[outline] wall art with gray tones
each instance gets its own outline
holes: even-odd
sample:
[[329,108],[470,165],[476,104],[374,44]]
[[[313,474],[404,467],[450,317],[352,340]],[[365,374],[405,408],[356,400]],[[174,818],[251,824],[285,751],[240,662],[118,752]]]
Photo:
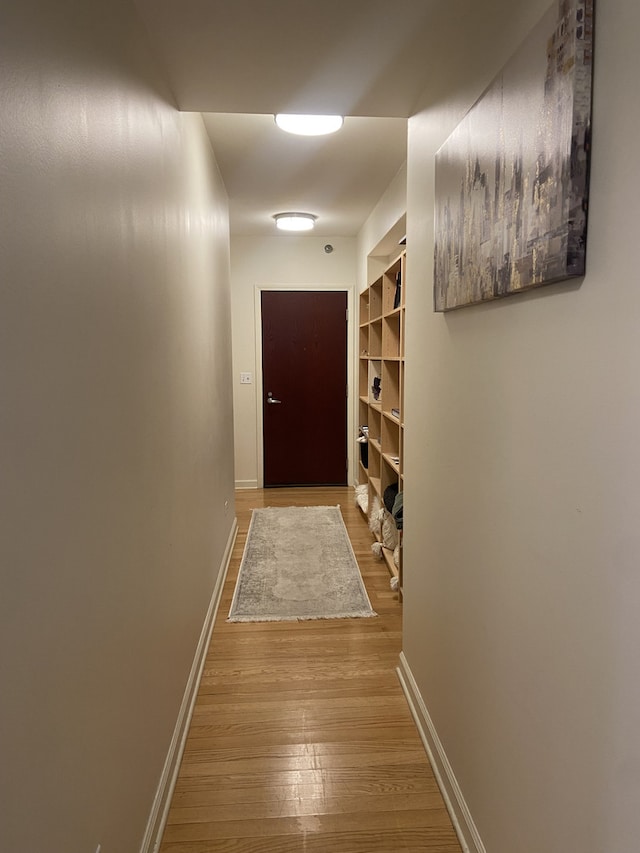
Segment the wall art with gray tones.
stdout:
[[533,31],[441,147],[436,156],[435,257],[434,310],[446,311],[585,274],[590,143],[593,27],[593,0],[557,0]]

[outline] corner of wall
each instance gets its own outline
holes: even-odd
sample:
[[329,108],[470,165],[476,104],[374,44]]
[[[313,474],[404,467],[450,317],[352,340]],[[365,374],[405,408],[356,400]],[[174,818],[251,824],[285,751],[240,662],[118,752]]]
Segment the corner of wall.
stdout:
[[195,653],[173,734],[148,821],[140,853],[155,853],[159,850],[163,835],[193,713],[207,653],[227,574],[238,529],[237,520],[234,518],[222,561]]
[[445,751],[410,668],[404,653],[401,653],[397,673],[411,712],[427,754],[457,835],[464,853],[487,853]]

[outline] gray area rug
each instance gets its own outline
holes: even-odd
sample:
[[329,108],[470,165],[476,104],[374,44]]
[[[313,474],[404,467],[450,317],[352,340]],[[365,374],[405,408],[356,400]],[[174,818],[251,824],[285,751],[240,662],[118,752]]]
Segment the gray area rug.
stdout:
[[228,620],[232,622],[286,621],[377,616],[371,606],[339,507],[317,506],[254,509]]

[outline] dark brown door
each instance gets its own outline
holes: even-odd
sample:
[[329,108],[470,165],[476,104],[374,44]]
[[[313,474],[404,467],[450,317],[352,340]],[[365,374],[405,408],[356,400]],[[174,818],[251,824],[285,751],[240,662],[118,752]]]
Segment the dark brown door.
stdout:
[[300,485],[347,485],[347,341],[347,292],[262,291],[263,434],[265,486]]

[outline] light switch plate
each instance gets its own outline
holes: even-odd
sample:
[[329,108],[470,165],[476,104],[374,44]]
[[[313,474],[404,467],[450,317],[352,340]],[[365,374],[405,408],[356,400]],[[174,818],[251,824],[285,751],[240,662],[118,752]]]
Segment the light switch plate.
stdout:
[[240,384],[252,384],[252,374],[249,372],[241,372],[240,375]]

